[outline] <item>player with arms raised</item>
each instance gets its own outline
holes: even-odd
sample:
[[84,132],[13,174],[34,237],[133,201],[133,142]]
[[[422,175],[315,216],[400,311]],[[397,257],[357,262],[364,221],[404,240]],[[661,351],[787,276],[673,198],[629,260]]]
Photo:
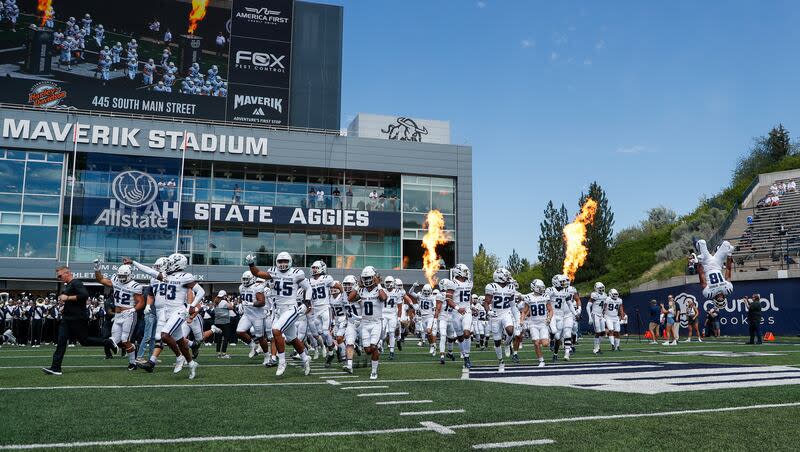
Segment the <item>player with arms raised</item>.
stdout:
[[121,265],[110,279],[105,278],[100,271],[100,261],[96,259],[94,263],[95,280],[102,285],[113,289],[112,295],[115,312],[111,329],[111,340],[115,347],[121,346],[126,350],[129,362],[128,371],[137,369],[135,347],[131,339],[136,326],[137,312],[144,309],[145,303],[142,293],[144,288],[132,278],[132,268],[128,265]]
[[[278,357],[276,376],[281,376],[285,372],[287,365],[285,354],[286,342],[291,342],[301,359],[305,375],[310,375],[310,358],[307,354],[303,342],[298,336],[297,322],[300,316],[304,316],[310,307],[311,299],[311,289],[303,271],[292,266],[292,256],[286,252],[280,252],[275,259],[275,266],[268,271],[259,270],[255,264],[255,256],[251,254],[246,256],[246,261],[253,276],[269,281],[272,285],[272,293],[275,298],[276,310],[272,330],[275,345]],[[296,299],[298,290],[303,290],[303,298],[301,302]]]

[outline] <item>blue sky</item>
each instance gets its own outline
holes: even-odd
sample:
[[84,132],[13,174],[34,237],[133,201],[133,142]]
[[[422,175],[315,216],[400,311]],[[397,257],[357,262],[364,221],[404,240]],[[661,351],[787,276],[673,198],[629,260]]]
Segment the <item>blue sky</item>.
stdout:
[[639,222],[648,208],[663,204],[682,214],[691,211],[703,194],[713,194],[726,185],[737,157],[746,151],[754,136],[764,134],[778,122],[800,135],[800,52],[800,2],[676,1],[567,1],[563,2],[499,1],[362,0],[337,2],[345,7],[342,127],[359,111],[451,120],[453,143],[473,145],[475,249],[481,242],[504,259],[515,247],[523,257],[536,258],[539,224],[547,200],[565,204],[573,215],[579,194],[595,179],[605,188],[616,216],[616,230]]

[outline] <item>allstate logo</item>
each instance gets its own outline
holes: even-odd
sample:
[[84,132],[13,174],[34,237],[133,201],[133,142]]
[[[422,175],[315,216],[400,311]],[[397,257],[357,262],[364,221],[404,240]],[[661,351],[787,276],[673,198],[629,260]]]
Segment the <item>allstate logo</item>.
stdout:
[[689,301],[693,301],[695,304],[695,310],[699,309],[697,302],[696,297],[690,294],[681,293],[675,297],[675,301],[680,308],[682,314],[681,315],[679,321],[682,328],[688,328],[687,310]]
[[156,198],[158,194],[158,185],[154,178],[144,172],[138,171],[126,171],[116,176],[112,183],[112,193],[117,200],[124,205],[135,208],[151,204]]

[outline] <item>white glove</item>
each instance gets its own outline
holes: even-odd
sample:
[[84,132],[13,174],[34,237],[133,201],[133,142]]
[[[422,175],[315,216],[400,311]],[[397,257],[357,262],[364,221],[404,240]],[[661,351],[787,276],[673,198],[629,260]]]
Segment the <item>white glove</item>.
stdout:
[[228,293],[224,290],[220,290],[217,296],[221,298],[226,296],[227,294]]
[[594,320],[592,315],[590,315],[588,320],[588,324],[591,325],[595,324],[594,323]]
[[576,309],[576,316],[579,318],[582,312],[582,306],[578,306]]
[[255,262],[255,256],[251,254],[248,254],[245,258],[247,264],[249,265],[253,265]]
[[297,309],[300,314],[304,314],[306,313],[308,309],[306,305],[304,304],[300,304]]
[[147,315],[151,314],[152,310],[151,305],[147,304],[144,309],[144,314]]
[[94,271],[100,271],[101,267],[101,262],[99,258],[93,260],[93,267]]

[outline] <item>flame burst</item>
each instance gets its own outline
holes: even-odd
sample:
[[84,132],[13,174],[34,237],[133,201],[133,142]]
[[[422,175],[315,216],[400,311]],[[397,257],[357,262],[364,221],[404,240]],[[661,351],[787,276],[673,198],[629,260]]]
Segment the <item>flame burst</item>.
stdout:
[[52,6],[52,0],[38,0],[37,10],[42,14],[41,20],[40,27],[44,27],[46,22],[50,19],[53,11]]
[[442,213],[437,210],[432,210],[428,212],[424,227],[428,229],[422,240],[422,247],[424,248],[423,263],[423,268],[427,279],[431,286],[435,286],[438,281],[436,274],[440,268],[440,258],[436,251],[436,246],[442,244],[447,243],[450,239],[449,235],[443,231],[444,227],[444,219]]
[[206,15],[208,5],[211,0],[192,0],[192,10],[189,15],[189,20],[190,24],[188,30],[188,34],[193,34],[197,27],[198,23],[204,19]]
[[593,223],[597,208],[597,202],[590,198],[587,199],[573,222],[565,226],[563,230],[563,235],[566,245],[566,256],[563,265],[563,273],[567,275],[570,280],[574,280],[576,272],[584,263],[588,255],[588,251],[585,245],[587,230],[587,226]]

